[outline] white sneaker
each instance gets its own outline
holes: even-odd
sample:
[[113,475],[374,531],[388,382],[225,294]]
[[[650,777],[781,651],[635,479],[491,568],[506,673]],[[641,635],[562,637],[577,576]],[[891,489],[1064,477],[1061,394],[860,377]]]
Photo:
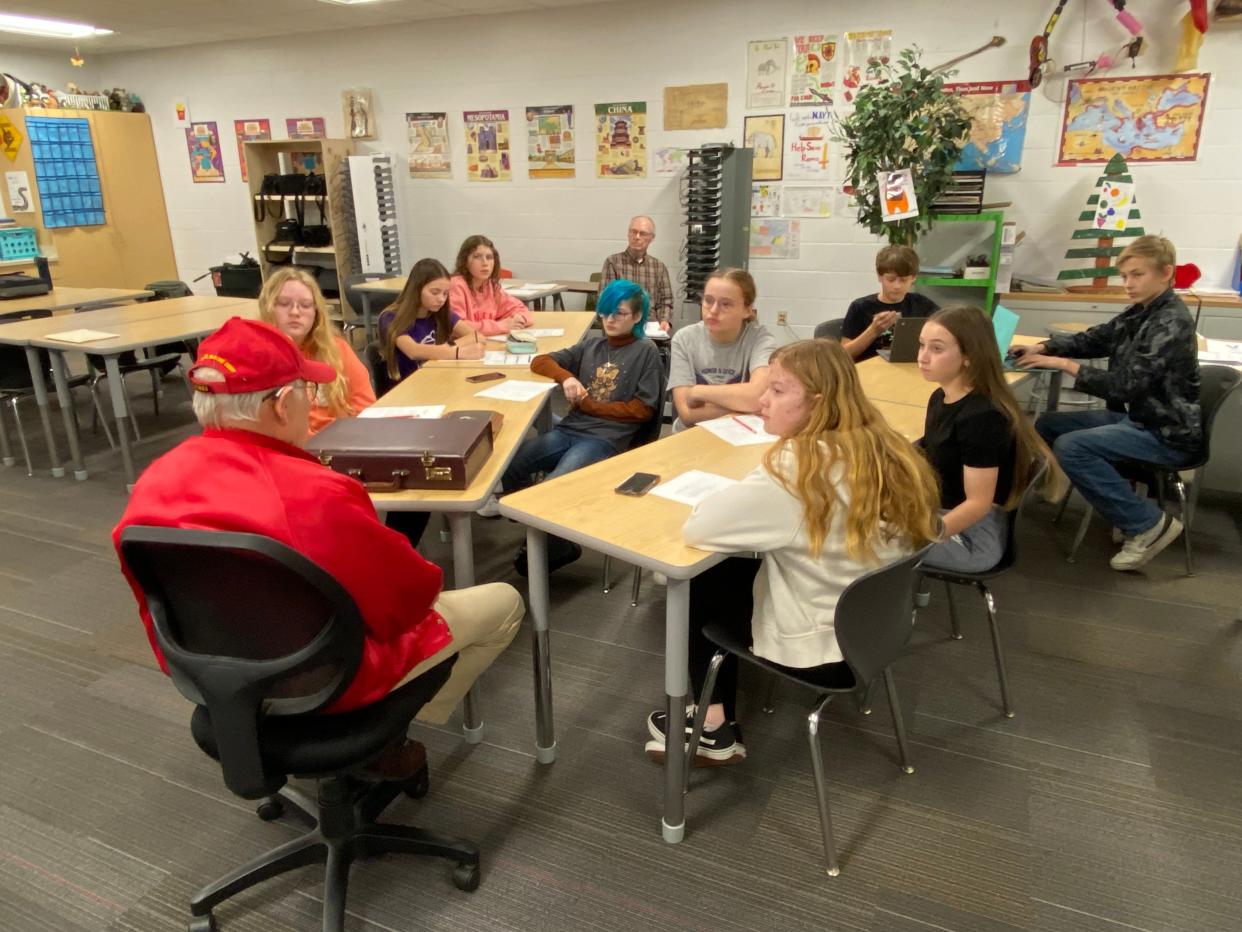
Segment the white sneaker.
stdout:
[[492,518],[500,516],[497,494],[492,493],[482,507],[476,510],[476,514],[484,518]]
[[1125,541],[1120,551],[1110,561],[1111,568],[1121,571],[1129,571],[1141,568],[1176,539],[1183,532],[1183,525],[1178,519],[1165,513],[1151,529]]

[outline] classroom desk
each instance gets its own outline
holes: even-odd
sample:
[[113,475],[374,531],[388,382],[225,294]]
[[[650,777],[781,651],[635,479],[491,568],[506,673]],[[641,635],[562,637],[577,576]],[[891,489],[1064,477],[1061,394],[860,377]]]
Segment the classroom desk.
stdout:
[[[128,432],[128,413],[121,381],[119,356],[125,352],[158,344],[198,338],[212,333],[232,316],[258,319],[258,303],[253,299],[224,298],[209,296],[189,296],[144,304],[105,309],[72,321],[82,326],[71,327],[65,318],[26,322],[22,324],[43,324],[42,333],[28,335],[27,358],[36,357],[31,369],[37,368],[37,349],[44,349],[50,353],[58,400],[61,406],[76,478],[85,479],[87,474],[83,460],[67,382],[66,353],[76,352],[104,357],[122,461],[128,485],[132,485],[136,478]],[[116,333],[113,338],[78,344],[50,339],[46,334],[85,328]]]
[[[364,333],[371,339],[372,301],[377,298],[386,298],[390,302],[398,296],[405,286],[408,276],[402,275],[358,284],[354,289],[362,296],[362,313]],[[523,302],[537,310],[543,310],[545,299],[551,296],[554,300],[554,307],[558,310],[563,310],[563,304],[560,295],[568,289],[562,283],[549,283],[549,287],[542,289],[535,294],[518,296]],[[511,279],[502,279],[501,282],[506,291],[520,287],[525,283]]]
[[600,289],[600,281],[579,281],[558,279],[557,283],[564,288],[565,292],[586,294],[588,295],[597,294]]
[[[534,311],[532,328],[559,328],[564,330],[564,335],[540,338],[537,342],[537,355],[553,352],[572,346],[581,341],[589,330],[596,315],[592,312]],[[445,360],[428,360],[420,368],[468,367],[475,368],[488,365],[481,359]],[[488,351],[504,351],[506,343],[484,337]],[[505,368],[528,368],[533,355],[525,357],[521,363],[505,363],[496,365]]]
[[[536,759],[549,764],[557,757],[552,715],[546,534],[552,533],[609,556],[667,576],[665,656],[665,689],[669,722],[683,719],[688,690],[688,620],[690,579],[724,559],[726,554],[703,551],[684,545],[681,532],[690,507],[655,496],[630,497],[616,495],[612,490],[634,472],[654,473],[666,480],[699,467],[728,478],[739,479],[761,462],[765,446],[732,446],[705,430],[689,429],[500,499],[500,514],[527,525],[528,607],[532,621],[533,659],[536,688]],[[662,831],[665,840],[674,844],[684,838],[685,755],[667,753]],[[912,441],[922,436],[928,390],[920,383],[914,402],[877,401],[877,405],[895,429]],[[862,370],[865,391],[882,381],[887,363],[877,359],[878,367]]]
[[[183,298],[142,304],[127,304],[116,307],[99,307],[101,302],[125,301],[137,297],[151,296],[152,292],[143,290],[62,288],[45,295],[7,303],[19,305],[15,310],[62,310],[73,308],[89,312],[90,316],[71,321],[66,315],[0,324],[0,344],[24,347],[51,463],[52,476],[64,476],[52,427],[45,378],[38,353],[29,341],[44,334],[74,329],[108,329],[117,319],[165,316],[186,307],[201,308],[236,303],[237,299],[210,297]],[[61,394],[58,387],[58,401],[65,423],[75,464],[80,464],[71,402],[67,394]],[[74,471],[77,478],[84,479],[86,474],[80,467]],[[0,311],[11,309],[0,304]],[[191,302],[179,306],[174,302]]]
[[[454,587],[460,589],[475,585],[472,514],[485,503],[514,456],[529,427],[540,415],[550,411],[548,391],[529,401],[516,402],[474,397],[477,393],[498,383],[467,383],[466,378],[481,371],[477,360],[473,366],[430,368],[425,365],[377,400],[375,407],[443,404],[446,410],[494,410],[504,415],[504,421],[490,457],[466,490],[413,490],[391,493],[370,493],[377,511],[424,511],[445,513],[452,533]],[[482,728],[472,690],[464,705],[464,733],[470,743],[482,741]],[[523,380],[552,382],[532,373],[522,373]]]

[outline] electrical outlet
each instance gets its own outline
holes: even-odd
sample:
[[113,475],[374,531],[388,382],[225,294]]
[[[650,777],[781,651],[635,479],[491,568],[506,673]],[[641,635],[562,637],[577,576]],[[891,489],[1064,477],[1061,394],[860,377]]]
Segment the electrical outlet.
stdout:
[[788,317],[787,312],[781,311],[777,313],[777,326],[788,326]]

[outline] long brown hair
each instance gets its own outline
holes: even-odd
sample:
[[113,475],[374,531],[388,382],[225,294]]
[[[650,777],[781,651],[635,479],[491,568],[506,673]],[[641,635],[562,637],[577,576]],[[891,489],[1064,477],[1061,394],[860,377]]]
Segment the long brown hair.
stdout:
[[[794,342],[779,348],[769,359],[803,384],[811,408],[807,423],[796,435],[770,448],[763,463],[768,472],[801,502],[812,556],[819,557],[839,498],[831,477],[840,463],[849,495],[846,519],[846,551],[856,561],[875,561],[877,540],[905,540],[916,548],[937,537],[939,530],[939,491],[936,475],[920,451],[887,423],[878,409],[865,396],[852,359],[837,340],[817,339]],[[797,475],[787,476],[776,464],[784,450],[794,453]]]
[[315,278],[304,270],[295,266],[284,266],[273,272],[265,281],[258,298],[260,319],[276,327],[274,308],[276,299],[287,282],[295,281],[305,286],[311,293],[315,307],[315,318],[311,328],[299,347],[306,357],[331,365],[338,375],[334,381],[319,388],[319,396],[334,418],[355,415],[349,404],[349,390],[338,341],[339,334],[334,324],[328,320],[326,302]]
[[1011,510],[1019,504],[1029,482],[1050,453],[1019,405],[1005,377],[992,323],[980,308],[966,304],[953,304],[937,310],[927,321],[942,326],[952,336],[967,364],[964,373],[973,393],[987,398],[1006,418],[1015,441],[1015,457],[1012,486],[1004,507]]
[[[470,289],[474,290],[473,280],[468,267],[468,261],[471,254],[480,246],[487,246],[493,253],[493,268],[489,278],[489,282],[492,289],[499,288],[501,261],[493,241],[480,233],[466,238],[459,249],[456,259],[453,274],[462,277]],[[484,290],[490,286],[485,283]]]
[[[394,379],[399,379],[397,338],[406,333],[419,317],[422,291],[427,284],[438,279],[449,279],[449,273],[442,263],[433,258],[424,258],[415,263],[400,295],[383,313],[393,312],[393,318],[383,334],[382,350],[389,376]],[[439,310],[430,313],[435,329],[435,343],[440,344],[448,343],[452,336],[453,327],[451,321],[449,303],[447,298]]]

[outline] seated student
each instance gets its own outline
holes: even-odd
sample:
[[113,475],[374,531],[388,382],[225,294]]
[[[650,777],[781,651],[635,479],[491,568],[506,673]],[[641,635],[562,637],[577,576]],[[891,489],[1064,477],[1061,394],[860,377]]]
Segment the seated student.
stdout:
[[325,301],[316,281],[304,269],[286,265],[274,271],[265,282],[258,299],[260,319],[276,327],[296,344],[306,358],[328,364],[337,374],[335,380],[317,389],[310,413],[310,431],[313,435],[337,418],[353,416],[376,401],[367,369],[348,342],[328,319]]
[[[1075,389],[1108,401],[1108,410],[1044,413],[1034,427],[1051,447],[1064,472],[1087,501],[1122,533],[1125,543],[1109,564],[1120,571],[1139,569],[1179,536],[1183,524],[1146,498],[1139,497],[1116,465],[1133,458],[1175,468],[1193,460],[1202,442],[1197,341],[1193,321],[1181,299],[1171,289],[1177,254],[1171,241],[1156,235],[1136,237],[1120,254],[1118,266],[1128,296],[1133,303],[1119,315],[1080,334],[1057,336],[1034,346],[1010,348],[1021,366],[1058,367],[1075,378]],[[1108,370],[1080,366],[1073,358],[1109,358]]]
[[1032,465],[1047,454],[1043,444],[1023,413],[1004,377],[992,324],[979,308],[967,305],[953,305],[937,311],[922,327],[918,363],[924,378],[940,386],[929,399],[924,435],[919,444],[940,479],[943,535],[922,562],[936,568],[973,573],[992,569],[1004,554],[1008,528],[1005,510],[1016,507],[1033,474]]
[[[529,486],[538,472],[551,479],[625,451],[639,428],[652,419],[662,402],[659,393],[662,364],[658,350],[644,335],[649,309],[649,295],[635,282],[620,279],[610,282],[600,294],[596,308],[603,330],[602,338],[589,339],[553,353],[536,356],[530,365],[533,372],[554,379],[561,387],[572,410],[549,431],[524,441],[501,479],[504,492],[513,492]],[[582,555],[580,546],[552,535],[548,541],[548,570],[568,564]],[[524,544],[514,562],[519,575],[527,575]]]
[[754,305],[757,293],[753,278],[743,269],[726,268],[714,271],[706,281],[701,306],[702,322],[684,327],[672,339],[669,386],[677,416],[673,430],[677,431],[700,422],[731,414],[755,412],[767,383],[769,358],[775,348],[774,337],[757,321]]
[[890,246],[881,249],[876,255],[875,266],[880,289],[877,294],[864,296],[851,302],[842,326],[842,344],[855,360],[861,361],[875,356],[878,350],[891,346],[891,329],[901,317],[926,317],[936,310],[936,304],[925,296],[911,291],[919,271],[919,260],[916,252],[909,246]]
[[[401,535],[383,526],[360,482],[326,468],[301,448],[309,434],[309,417],[315,385],[331,384],[339,374],[326,364],[305,358],[288,338],[268,324],[234,317],[204,341],[188,377],[195,388],[193,411],[204,429],[155,461],[141,474],[112,537],[119,554],[121,533],[131,525],[247,532],[270,537],[298,551],[330,574],[355,599],[366,630],[361,662],[352,682],[328,711],[339,712],[365,707],[454,653],[459,657],[447,682],[417,716],[421,721],[444,724],[474,682],[515,636],[524,612],[523,600],[514,588],[500,582],[444,593],[441,568],[423,559]],[[417,772],[426,755],[419,745],[407,744],[388,753],[374,766],[385,779],[404,779]],[[132,586],[152,647],[165,670],[144,596],[122,560],[122,569]]]
[[404,379],[418,369],[424,361],[435,359],[482,359],[486,347],[474,326],[454,313],[449,306],[450,277],[446,268],[435,258],[425,258],[416,262],[399,297],[378,317],[382,351],[389,378],[395,382]]
[[[696,697],[700,694],[715,647],[700,633],[706,623],[724,624],[753,638],[753,652],[828,687],[850,687],[854,681],[834,635],[834,613],[840,595],[855,578],[913,551],[935,537],[938,529],[936,481],[931,468],[911,443],[891,428],[864,394],[850,357],[836,340],[804,340],[781,347],[771,356],[769,377],[759,407],[767,431],[782,438],[765,455],[764,462],[735,485],[714,494],[696,506],[682,531],[687,544],[704,549],[742,554],[758,552],[762,559],[734,556],[692,579],[690,594],[690,673]],[[696,750],[696,765],[729,764],[746,757],[736,718],[737,659],[728,657],[719,672],[700,745]],[[649,715],[647,753],[652,760],[663,761],[668,727],[665,711]],[[690,717],[677,725],[676,748],[682,748]]]
[[529,326],[533,320],[531,313],[520,300],[504,291],[500,284],[500,259],[492,241],[485,236],[473,234],[464,241],[459,250],[451,283],[449,302],[454,312],[477,327],[485,336],[506,333],[512,329]]

